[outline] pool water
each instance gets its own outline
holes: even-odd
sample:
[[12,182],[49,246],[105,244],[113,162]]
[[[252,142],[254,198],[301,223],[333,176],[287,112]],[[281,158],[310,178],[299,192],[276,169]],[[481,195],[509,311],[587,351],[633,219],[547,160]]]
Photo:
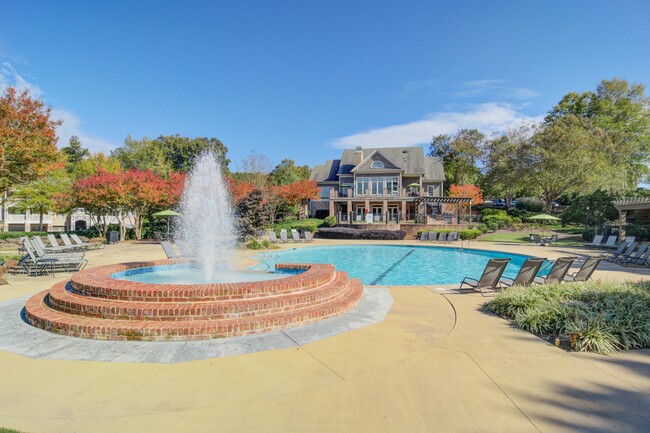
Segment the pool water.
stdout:
[[260,264],[252,269],[265,270],[272,269],[276,263],[330,263],[336,266],[337,270],[347,271],[352,278],[359,278],[366,285],[405,285],[458,284],[466,275],[476,279],[480,277],[489,259],[494,258],[512,258],[504,274],[505,277],[514,278],[528,256],[470,249],[458,250],[452,247],[403,246],[377,245],[359,245],[357,246],[337,246],[296,248],[279,252],[271,258],[260,257]]
[[222,269],[215,271],[213,278],[207,281],[203,276],[200,269],[187,264],[179,264],[177,265],[166,265],[131,269],[124,271],[112,274],[112,278],[151,284],[196,284],[219,283],[250,282],[261,281],[285,278],[296,272],[286,272],[246,271],[238,271]]

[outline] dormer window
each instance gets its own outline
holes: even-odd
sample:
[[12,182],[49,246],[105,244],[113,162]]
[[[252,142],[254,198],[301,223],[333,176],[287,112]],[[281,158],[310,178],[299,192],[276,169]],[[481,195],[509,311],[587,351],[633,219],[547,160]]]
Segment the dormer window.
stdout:
[[384,167],[384,163],[381,161],[373,161],[370,167],[372,169],[383,169]]

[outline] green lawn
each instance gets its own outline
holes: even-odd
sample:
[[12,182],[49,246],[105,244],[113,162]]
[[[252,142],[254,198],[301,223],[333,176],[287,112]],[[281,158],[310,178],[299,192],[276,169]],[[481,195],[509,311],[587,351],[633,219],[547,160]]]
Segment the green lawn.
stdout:
[[[526,244],[530,243],[530,233],[536,233],[541,234],[541,231],[534,230],[530,232],[519,232],[503,231],[485,234],[478,240],[488,242],[498,242],[517,243]],[[557,244],[560,246],[579,246],[583,243],[577,241],[575,237],[570,239],[564,239],[561,237],[572,233],[557,233],[560,237]],[[544,232],[544,237],[550,236],[552,234],[549,230]]]

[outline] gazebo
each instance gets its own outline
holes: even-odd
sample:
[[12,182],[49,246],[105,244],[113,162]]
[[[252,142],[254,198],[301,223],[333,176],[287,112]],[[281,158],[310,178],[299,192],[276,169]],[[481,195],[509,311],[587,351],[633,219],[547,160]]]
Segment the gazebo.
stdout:
[[626,234],[627,212],[635,210],[650,210],[650,198],[640,197],[636,198],[629,198],[613,201],[613,205],[619,212],[619,239],[625,239]]
[[457,204],[457,223],[460,224],[460,205],[463,203],[469,203],[469,209],[470,221],[471,219],[471,207],[472,199],[465,197],[451,197],[445,196],[433,197],[428,196],[424,197],[418,197],[413,201],[418,209],[421,204],[427,204],[431,203],[436,204]]

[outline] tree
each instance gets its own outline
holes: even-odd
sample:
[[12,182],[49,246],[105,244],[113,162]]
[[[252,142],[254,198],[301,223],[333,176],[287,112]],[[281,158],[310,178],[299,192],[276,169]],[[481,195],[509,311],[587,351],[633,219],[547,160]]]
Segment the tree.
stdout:
[[612,142],[612,151],[610,157],[610,164],[623,174],[620,178],[620,184],[614,186],[620,190],[634,190],[637,186],[638,182],[647,178],[650,147],[650,99],[644,95],[645,86],[641,84],[630,84],[625,80],[615,78],[611,80],[603,80],[597,87],[596,92],[569,93],[550,111],[545,120],[546,125],[550,125],[563,118],[570,116],[589,119],[594,125],[603,129]]
[[[449,186],[449,197],[459,197],[472,198],[472,205],[478,205],[483,203],[483,198],[482,193],[480,187],[470,184],[459,185],[453,184]],[[461,206],[464,212],[468,212],[469,207],[469,203],[462,203]]]
[[265,205],[261,189],[255,189],[241,200],[238,203],[236,207],[237,226],[241,234],[255,235],[256,231],[265,227],[270,219],[268,206]]
[[572,199],[571,204],[562,213],[561,218],[563,224],[572,223],[590,225],[600,225],[607,221],[612,221],[617,219],[619,215],[617,210],[612,203],[617,197],[616,195],[599,189],[589,194],[584,194],[578,195]]
[[124,142],[123,146],[111,151],[111,156],[118,160],[122,168],[126,170],[133,169],[144,170],[142,171],[150,170],[157,174],[165,176],[169,174],[172,170],[172,166],[160,141],[151,140],[146,137],[139,141],[134,139],[129,134]]
[[81,179],[95,174],[101,170],[111,173],[116,173],[122,170],[119,162],[115,157],[107,156],[101,152],[92,154],[86,158],[79,161],[75,166],[71,174],[74,179]]
[[231,174],[236,180],[254,184],[259,189],[265,188],[268,183],[269,179],[268,175],[271,169],[271,165],[266,155],[251,151],[247,157],[241,161],[241,167],[240,172]]
[[63,147],[61,151],[67,158],[67,169],[68,173],[74,172],[76,166],[80,163],[86,158],[90,156],[88,149],[82,147],[80,140],[77,136],[72,136],[69,141],[69,145],[67,147]]
[[271,182],[275,185],[286,185],[301,180],[308,180],[310,176],[311,171],[308,165],[296,166],[294,161],[291,159],[283,159],[280,164],[276,165],[270,174]]
[[456,135],[452,137],[446,134],[433,137],[429,150],[428,156],[438,157],[442,159],[445,170],[445,176],[448,184],[454,183],[455,184],[476,183],[480,180],[481,174],[477,164],[483,154],[486,140],[484,135],[475,129],[470,130],[462,129]]
[[29,209],[34,213],[38,213],[39,217],[39,231],[43,231],[43,218],[45,214],[57,208],[59,203],[57,197],[61,194],[65,193],[71,185],[71,181],[67,172],[62,166],[62,164],[52,165],[50,170],[41,178],[26,184],[21,185],[15,189],[11,196],[14,203],[13,207],[20,210],[25,210]]
[[58,156],[57,143],[55,129],[62,122],[50,120],[51,109],[45,105],[42,100],[31,98],[27,90],[18,94],[14,87],[8,87],[0,99],[0,191],[5,192],[15,185],[28,183],[41,177],[45,172],[51,163],[56,162]]
[[226,181],[228,185],[230,192],[232,198],[235,203],[238,203],[246,197],[256,189],[255,185],[251,183],[238,180],[230,177],[226,177]]
[[299,213],[298,217],[301,219],[306,217],[309,200],[319,198],[320,194],[316,181],[301,180],[288,185],[277,187],[277,195],[281,198],[290,206],[295,206],[299,208]]
[[537,195],[544,203],[546,213],[551,211],[553,201],[565,193],[575,191],[587,191],[600,187],[607,188],[611,185],[609,180],[616,174],[610,164],[610,155],[612,151],[612,143],[606,133],[587,119],[571,116],[567,116],[541,128],[530,140],[526,141],[518,151],[518,157],[520,161],[520,174],[535,191]]

